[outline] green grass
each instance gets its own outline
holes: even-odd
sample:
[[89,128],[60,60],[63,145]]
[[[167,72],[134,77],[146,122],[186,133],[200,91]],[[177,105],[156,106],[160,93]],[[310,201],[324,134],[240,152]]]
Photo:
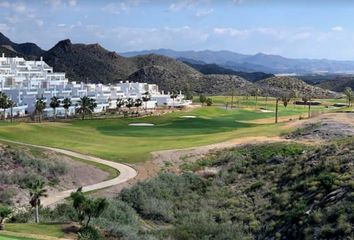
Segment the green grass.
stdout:
[[[94,155],[107,159],[120,162],[140,162],[148,159],[152,151],[199,146],[223,141],[234,138],[249,136],[272,136],[282,134],[284,130],[281,124],[256,124],[247,121],[274,117],[274,113],[266,113],[253,110],[255,108],[226,110],[218,106],[199,108],[187,113],[178,111],[161,116],[153,116],[135,119],[114,119],[74,120],[68,123],[44,123],[40,124],[16,123],[0,123],[0,138],[42,145],[57,147]],[[295,106],[290,103],[287,108],[280,106],[279,111],[280,117],[294,115],[298,118],[301,114],[306,117],[307,108],[301,106]],[[135,122],[142,122],[155,123],[154,127],[134,127],[128,125]],[[312,111],[325,111],[324,106],[312,107]],[[179,118],[184,115],[196,115],[196,119]],[[268,100],[268,108],[272,109],[272,101]],[[260,108],[264,102],[260,99],[259,104]]]
[[7,223],[6,226],[6,231],[17,233],[28,233],[36,235],[41,235],[60,238],[65,236],[64,235],[64,231],[63,233],[61,224],[42,224],[16,223]]
[[0,233],[0,240],[36,240],[32,238],[21,237],[17,237],[5,234],[4,236],[3,233]]

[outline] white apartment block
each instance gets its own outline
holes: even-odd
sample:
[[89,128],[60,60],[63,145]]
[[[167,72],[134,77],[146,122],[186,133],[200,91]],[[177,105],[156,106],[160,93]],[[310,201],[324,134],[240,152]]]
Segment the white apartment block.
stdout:
[[[35,112],[35,103],[38,98],[43,97],[47,103],[44,112],[45,115],[49,116],[53,115],[53,110],[49,107],[50,99],[54,96],[58,97],[61,101],[65,98],[71,98],[72,104],[67,114],[71,115],[74,114],[78,104],[79,99],[85,95],[96,100],[97,106],[94,112],[100,112],[105,111],[110,108],[116,108],[117,99],[121,99],[125,100],[129,98],[136,99],[141,99],[147,92],[150,96],[150,101],[144,103],[142,107],[150,109],[161,106],[174,106],[176,107],[191,104],[191,101],[183,100],[184,97],[180,92],[175,99],[171,98],[169,93],[160,92],[158,86],[154,84],[131,82],[122,82],[115,84],[108,85],[98,84],[90,84],[71,82],[66,78],[65,73],[54,72],[52,67],[45,63],[42,58],[38,61],[28,61],[23,58],[16,57],[12,58],[6,57],[3,53],[0,59],[0,91],[4,92],[14,101],[16,105],[13,109],[13,115],[21,116]],[[62,106],[56,110],[58,116],[65,116],[65,111]],[[6,114],[10,114],[10,110],[6,109]]]

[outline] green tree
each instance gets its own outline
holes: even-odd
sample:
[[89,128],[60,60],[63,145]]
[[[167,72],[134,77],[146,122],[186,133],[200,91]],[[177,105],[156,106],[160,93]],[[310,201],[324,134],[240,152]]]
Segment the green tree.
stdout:
[[131,109],[134,105],[134,99],[130,98],[128,98],[125,103],[125,106],[129,109],[129,113]]
[[311,95],[307,94],[308,95],[304,95],[302,96],[302,100],[306,106],[307,103],[308,107],[308,118],[312,117],[311,116],[311,99],[312,101]]
[[71,198],[73,202],[73,206],[77,213],[78,219],[81,225],[83,225],[83,223],[86,219],[85,227],[88,227],[90,222],[92,218],[98,218],[108,206],[108,202],[103,198],[92,199],[88,198],[83,194],[82,189],[83,188],[79,188],[76,192],[72,193],[71,194]]
[[56,110],[60,105],[61,101],[55,96],[54,95],[51,99],[49,106],[50,104],[50,106],[53,110],[53,118],[56,119]]
[[6,117],[6,110],[9,106],[8,102],[9,100],[8,96],[3,92],[0,92],[0,108],[4,109],[3,110],[3,118],[5,121]]
[[140,99],[136,99],[134,103],[134,105],[136,108],[137,113],[139,113],[139,109],[142,105],[142,100]]
[[97,106],[95,99],[90,98],[86,96],[82,97],[81,97],[78,103],[79,105],[80,106],[76,109],[76,113],[81,114],[83,120],[85,119],[85,115],[90,115],[92,116],[94,110]]
[[354,100],[354,95],[353,91],[350,87],[346,87],[344,91],[344,93],[346,96],[348,104],[348,106],[349,108],[352,104],[353,98]]
[[282,101],[285,108],[286,108],[291,99],[291,97],[287,95],[285,95],[281,97],[281,101]]
[[5,220],[12,212],[12,210],[8,207],[1,205],[0,206],[0,231],[5,229]]
[[124,106],[125,103],[123,99],[119,98],[116,100],[116,106],[119,114],[120,112],[120,110],[122,106]]
[[30,200],[29,202],[33,209],[34,207],[35,211],[35,222],[38,223],[39,223],[39,210],[41,203],[41,198],[43,197],[47,197],[47,191],[45,188],[45,182],[40,180],[36,180],[36,181],[28,183],[27,188],[29,191],[30,196]]
[[202,105],[203,106],[204,106],[204,102],[205,104],[207,99],[205,95],[200,95],[199,98],[199,100]]
[[151,97],[149,93],[150,92],[148,92],[144,93],[144,95],[142,96],[142,100],[145,104],[145,110],[147,110],[147,102],[150,101]]
[[213,102],[212,98],[207,98],[206,101],[207,106],[211,106],[213,103]]
[[173,93],[172,92],[170,96],[173,101],[173,109],[175,106],[175,100],[178,96],[178,94],[174,92]]
[[39,118],[39,122],[41,122],[42,115],[44,110],[46,106],[46,102],[45,102],[43,97],[39,98],[37,98],[35,105],[35,111]]
[[68,116],[68,111],[71,106],[72,106],[72,102],[70,98],[65,98],[63,101],[63,107],[65,110],[65,118],[69,117]]
[[278,123],[278,116],[279,102],[281,99],[280,97],[276,97],[275,112],[275,123]]
[[16,105],[15,102],[10,99],[8,101],[8,106],[10,109],[10,121],[13,122],[13,109]]
[[255,109],[257,109],[258,97],[261,93],[261,89],[257,88],[256,88],[253,93],[253,94],[255,98]]

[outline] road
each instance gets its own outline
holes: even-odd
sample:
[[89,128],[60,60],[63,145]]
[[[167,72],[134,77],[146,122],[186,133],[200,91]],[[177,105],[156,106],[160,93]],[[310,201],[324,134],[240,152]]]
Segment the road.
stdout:
[[[0,139],[2,141],[16,144],[38,148],[52,151],[70,156],[79,158],[84,159],[88,161],[99,163],[109,166],[119,171],[119,175],[115,178],[94,184],[85,186],[83,186],[82,191],[87,192],[98,190],[117,185],[121,184],[127,181],[136,177],[138,173],[135,169],[127,165],[119,163],[106,160],[96,157],[68,150],[56,148],[24,143],[15,141]],[[76,191],[76,189],[70,189],[64,191],[52,194],[45,198],[41,199],[42,205],[45,207],[52,205],[70,196],[72,192]]]

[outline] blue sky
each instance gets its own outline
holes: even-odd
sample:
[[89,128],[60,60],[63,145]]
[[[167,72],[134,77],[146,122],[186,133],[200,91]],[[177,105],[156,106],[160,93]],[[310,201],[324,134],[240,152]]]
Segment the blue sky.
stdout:
[[169,48],[177,50],[229,50],[242,53],[252,54],[261,52],[299,58],[321,58],[354,60],[354,1],[346,0],[293,0],[150,0],[123,0],[119,1],[107,0],[100,1],[80,0],[22,0],[0,0],[0,31],[16,42],[34,42],[44,49],[48,49],[60,40],[69,38],[75,43],[99,43],[107,49],[119,52],[147,49],[164,48]]

